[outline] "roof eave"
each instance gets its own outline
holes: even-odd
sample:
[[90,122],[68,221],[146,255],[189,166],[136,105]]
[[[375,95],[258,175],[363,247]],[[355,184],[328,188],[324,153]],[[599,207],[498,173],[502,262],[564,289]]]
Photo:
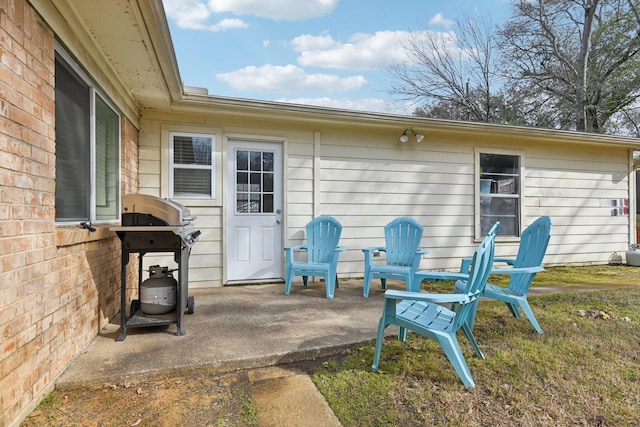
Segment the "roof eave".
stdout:
[[530,141],[541,140],[547,141],[552,140],[584,145],[589,144],[633,147],[640,150],[640,138],[596,134],[562,130],[558,130],[488,123],[456,121],[374,112],[347,110],[325,107],[238,98],[213,96],[186,92],[181,99],[173,103],[172,111],[235,116],[242,115],[248,117],[283,119],[290,121],[313,123],[329,123],[355,126],[387,128],[392,127],[404,128],[412,127],[423,132],[436,133],[451,133],[459,135],[475,135],[479,132],[493,134],[501,138],[516,137]]

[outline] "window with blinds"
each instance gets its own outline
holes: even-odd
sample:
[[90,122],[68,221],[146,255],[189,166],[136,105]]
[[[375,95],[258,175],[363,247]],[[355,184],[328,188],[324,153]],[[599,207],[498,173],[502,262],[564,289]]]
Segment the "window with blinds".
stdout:
[[119,217],[120,182],[119,177],[120,151],[120,117],[99,94],[91,82],[67,56],[57,49],[55,59],[56,188],[55,193],[56,222],[97,221],[116,221]]
[[118,217],[120,188],[119,183],[119,143],[120,121],[118,115],[97,95],[95,105],[96,112],[95,119],[95,195],[96,220],[106,220]]
[[170,177],[171,197],[196,198],[204,198],[211,199],[215,198],[214,166],[215,135],[170,132]]

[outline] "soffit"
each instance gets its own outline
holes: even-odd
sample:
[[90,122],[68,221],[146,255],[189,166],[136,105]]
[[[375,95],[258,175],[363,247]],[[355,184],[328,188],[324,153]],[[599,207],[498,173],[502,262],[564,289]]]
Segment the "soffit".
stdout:
[[[66,9],[59,7],[67,20],[81,25],[91,40],[91,45],[95,46],[93,54],[98,56],[96,62],[106,64],[117,77],[120,84],[138,107],[166,108],[170,106],[172,98],[180,98],[182,89],[176,61],[165,15],[160,1],[112,0],[66,0]],[[69,14],[73,14],[73,20],[69,19]]]

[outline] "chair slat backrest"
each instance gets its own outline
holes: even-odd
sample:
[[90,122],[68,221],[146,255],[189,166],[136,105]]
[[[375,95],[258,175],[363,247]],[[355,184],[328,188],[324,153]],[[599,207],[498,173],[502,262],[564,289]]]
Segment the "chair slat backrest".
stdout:
[[[551,219],[547,216],[542,216],[527,227],[523,232],[521,236],[519,249],[513,265],[514,268],[535,267],[541,265],[549,243],[552,229]],[[508,288],[521,295],[526,294],[530,285],[534,278],[534,274],[512,274]]]
[[330,263],[340,239],[342,229],[342,225],[334,218],[330,216],[320,216],[313,219],[306,227],[308,255],[308,261],[315,263]]
[[385,235],[386,257],[388,265],[405,266],[413,266],[416,258],[416,252],[419,249],[424,229],[415,219],[408,217],[401,217],[395,219],[385,226]]
[[456,309],[455,326],[456,330],[461,327],[463,321],[473,325],[473,319],[467,319],[475,314],[475,302],[483,292],[492,269],[495,250],[495,239],[500,223],[496,222],[489,232],[477,248],[474,253],[468,280],[466,281],[463,292],[469,296],[469,301],[462,304],[457,304]]

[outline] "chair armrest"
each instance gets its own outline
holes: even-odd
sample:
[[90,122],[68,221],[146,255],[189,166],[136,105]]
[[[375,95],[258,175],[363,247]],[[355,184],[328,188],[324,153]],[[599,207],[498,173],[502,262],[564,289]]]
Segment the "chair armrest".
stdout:
[[468,274],[454,272],[438,271],[417,271],[414,276],[416,282],[421,282],[425,280],[467,280],[469,276]]
[[467,294],[431,294],[416,292],[405,291],[387,290],[385,293],[385,299],[402,300],[408,300],[438,303],[464,303],[469,301],[469,298]]
[[369,252],[379,251],[386,252],[386,248],[384,247],[370,247],[368,248],[363,248],[362,251],[366,253]]
[[540,266],[536,266],[532,267],[510,268],[500,268],[491,270],[491,274],[529,274],[536,273],[544,271],[544,268]]
[[307,246],[305,245],[295,245],[297,246],[286,247],[284,248],[285,254],[285,259],[287,264],[292,264],[294,261],[294,252],[297,251],[308,250]]
[[[464,258],[461,265],[460,272],[463,273],[469,273],[472,261],[472,258]],[[494,258],[494,264],[499,263],[505,263],[509,265],[513,265],[516,259],[510,258]],[[514,269],[507,268],[503,268],[504,271],[498,272],[499,268],[497,269],[493,269],[491,273],[502,274],[511,274],[506,271],[513,270]],[[526,271],[518,271],[522,273]]]
[[515,262],[515,258],[502,258],[494,257],[494,264],[497,263],[501,263],[499,262],[505,263],[509,265],[513,265]]
[[347,248],[343,246],[339,246],[335,248],[335,251],[339,252],[343,252],[347,250]]
[[365,269],[369,265],[373,264],[373,262],[374,252],[378,251],[387,253],[386,252],[386,248],[384,247],[371,247],[367,248],[361,249],[364,254]]
[[431,252],[427,249],[420,249],[416,252],[422,256],[423,255],[429,254]]

